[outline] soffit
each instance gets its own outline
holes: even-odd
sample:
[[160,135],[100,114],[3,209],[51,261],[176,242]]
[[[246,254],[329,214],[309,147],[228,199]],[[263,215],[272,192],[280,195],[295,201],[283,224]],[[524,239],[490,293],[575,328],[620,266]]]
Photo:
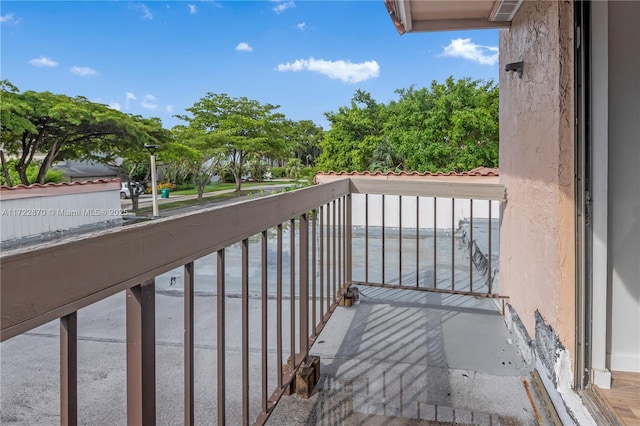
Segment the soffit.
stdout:
[[511,21],[523,0],[391,0],[384,0],[392,19],[399,33],[413,32],[496,28],[509,26]]

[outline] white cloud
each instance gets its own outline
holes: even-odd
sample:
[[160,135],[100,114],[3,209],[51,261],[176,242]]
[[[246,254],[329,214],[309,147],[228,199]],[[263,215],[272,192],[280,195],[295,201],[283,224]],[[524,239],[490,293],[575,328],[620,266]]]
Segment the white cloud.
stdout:
[[18,24],[20,21],[20,19],[15,17],[13,13],[7,13],[4,15],[0,15],[0,24]]
[[245,42],[240,42],[235,48],[236,51],[240,51],[251,52],[253,49],[249,44]]
[[142,19],[149,20],[153,19],[153,16],[150,10],[147,6],[142,3],[140,3],[134,6],[142,12]]
[[98,72],[92,68],[86,67],[85,67],[74,66],[70,68],[70,72],[79,76],[89,76],[98,74]]
[[458,38],[451,41],[449,45],[444,48],[442,55],[449,57],[456,57],[470,60],[485,65],[495,65],[498,61],[498,47],[490,46],[483,46],[471,42],[471,39],[467,38],[467,39]]
[[189,12],[191,14],[197,14],[198,11],[196,5],[190,4],[188,4]]
[[298,72],[304,70],[315,72],[325,75],[332,79],[338,79],[347,83],[355,83],[378,77],[380,69],[378,64],[375,60],[358,63],[353,63],[349,61],[339,60],[337,61],[317,60],[312,57],[308,59],[299,59],[292,63],[280,64],[276,69],[281,72],[289,71]]
[[119,111],[121,110],[121,106],[120,103],[113,101],[114,102],[110,102],[108,106],[110,107],[108,108],[114,109]]
[[156,97],[152,95],[145,95],[141,101],[141,106],[145,108],[153,110],[157,108],[159,106],[154,102],[156,101]]
[[285,2],[279,3],[275,8],[274,6],[273,11],[277,14],[279,14],[290,8],[295,7],[295,3],[292,1],[287,1],[289,2]]
[[174,109],[173,105],[167,105],[166,107],[166,111],[170,113],[171,113],[175,110]]
[[35,58],[29,61],[30,64],[37,67],[54,67],[58,66],[58,62],[55,61],[50,58],[42,56],[38,58]]
[[302,30],[304,30],[306,26],[306,24],[307,23],[303,22],[301,23],[300,23],[296,25],[297,29]]
[[129,110],[130,101],[134,101],[137,100],[136,96],[131,92],[126,92],[125,97],[125,109]]

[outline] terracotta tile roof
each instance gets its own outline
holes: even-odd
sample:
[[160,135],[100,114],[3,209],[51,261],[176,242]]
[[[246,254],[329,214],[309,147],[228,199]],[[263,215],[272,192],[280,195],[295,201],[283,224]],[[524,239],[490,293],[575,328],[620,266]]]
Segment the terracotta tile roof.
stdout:
[[373,172],[368,171],[360,172],[350,172],[342,171],[338,172],[332,171],[326,172],[318,172],[317,175],[350,176],[499,176],[499,169],[497,168],[478,167],[469,171],[461,172],[438,172],[434,173],[428,172],[379,172],[381,171]]
[[115,182],[119,184],[120,180],[116,178],[112,178],[108,179],[100,179],[88,181],[79,181],[69,182],[53,183],[41,184],[37,183],[29,185],[20,184],[12,187],[9,187],[4,185],[0,186],[0,190],[4,191],[8,191],[30,189],[40,188],[63,187],[67,187],[89,185],[98,184],[113,183]]
[[66,195],[84,193],[91,193],[109,191],[120,191],[120,180],[116,178],[111,178],[107,179],[100,179],[88,181],[82,181],[55,183],[24,185],[19,185],[12,187],[0,186],[0,200],[22,199],[38,197],[44,197]]

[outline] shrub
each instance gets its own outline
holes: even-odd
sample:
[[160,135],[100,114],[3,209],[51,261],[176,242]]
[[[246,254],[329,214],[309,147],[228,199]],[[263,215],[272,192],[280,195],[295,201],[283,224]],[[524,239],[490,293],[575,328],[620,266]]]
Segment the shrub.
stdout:
[[176,185],[172,183],[168,182],[164,182],[157,185],[157,190],[160,191],[163,189],[168,189],[171,191],[175,191],[176,189]]
[[[45,176],[45,183],[56,183],[63,182],[65,179],[62,171],[53,169],[49,169]],[[19,185],[21,182],[18,173],[15,169],[15,164],[17,160],[13,159],[7,160],[7,168],[13,185]],[[40,164],[38,163],[31,163],[28,167],[26,172],[29,183],[30,184],[34,183],[38,175]],[[0,172],[0,185],[7,185],[4,175]]]
[[176,185],[176,189],[174,190],[179,191],[190,190],[196,188],[196,187],[193,183],[189,183],[185,182],[186,183]]
[[283,167],[271,167],[270,170],[271,173],[273,178],[284,178],[285,176],[285,168]]
[[222,175],[222,181],[225,183],[231,183],[235,182],[235,178],[231,170],[224,170],[224,172]]
[[55,183],[59,183],[64,181],[65,180],[63,171],[59,170],[51,169],[49,169],[46,174],[45,177],[45,183],[49,183],[50,182]]
[[305,167],[301,170],[300,174],[301,178],[306,179],[309,183],[313,183],[313,179],[317,173],[320,169],[319,167]]

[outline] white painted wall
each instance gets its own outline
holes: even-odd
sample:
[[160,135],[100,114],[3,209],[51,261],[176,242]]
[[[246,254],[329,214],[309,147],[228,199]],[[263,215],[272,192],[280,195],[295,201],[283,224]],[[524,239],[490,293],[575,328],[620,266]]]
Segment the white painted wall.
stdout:
[[[4,188],[0,200],[0,242],[4,244],[26,238],[56,233],[72,231],[76,229],[89,229],[93,226],[110,223],[118,223],[122,221],[122,215],[119,196],[119,184],[108,183],[106,188],[100,184],[79,184],[76,188],[82,187],[82,191],[73,192],[74,185],[27,188],[8,190]],[[88,192],[89,186],[94,188],[94,192]]]
[[[416,228],[416,217],[420,229],[452,229],[452,208],[455,228],[457,228],[459,221],[471,217],[471,200],[456,199],[452,206],[452,198],[437,198],[435,202],[436,206],[435,216],[437,220],[434,224],[434,197],[402,197],[402,227]],[[400,197],[387,195],[384,202],[385,206],[384,221],[385,227],[398,227],[400,223]],[[489,208],[491,202],[491,219],[499,219],[499,201],[473,200],[473,219],[487,219],[489,215]],[[368,220],[369,226],[382,226],[382,196],[370,194],[368,198],[369,207]],[[352,194],[352,225],[357,226],[365,226],[365,194]],[[418,214],[415,212],[418,207]]]
[[640,95],[640,78],[638,72],[640,68],[640,27],[637,22],[640,15],[640,2],[609,2],[609,67],[608,71],[609,79],[608,97],[609,101],[608,128],[609,151],[608,162],[608,251],[610,290],[610,330],[609,363],[612,370],[640,372]]
[[611,375],[607,368],[607,292],[608,282],[607,241],[608,225],[607,221],[608,211],[608,58],[608,2],[592,2],[592,84],[592,155],[597,161],[592,162],[592,227],[593,231],[592,274],[592,315],[591,352],[592,382],[605,390],[610,388]]

